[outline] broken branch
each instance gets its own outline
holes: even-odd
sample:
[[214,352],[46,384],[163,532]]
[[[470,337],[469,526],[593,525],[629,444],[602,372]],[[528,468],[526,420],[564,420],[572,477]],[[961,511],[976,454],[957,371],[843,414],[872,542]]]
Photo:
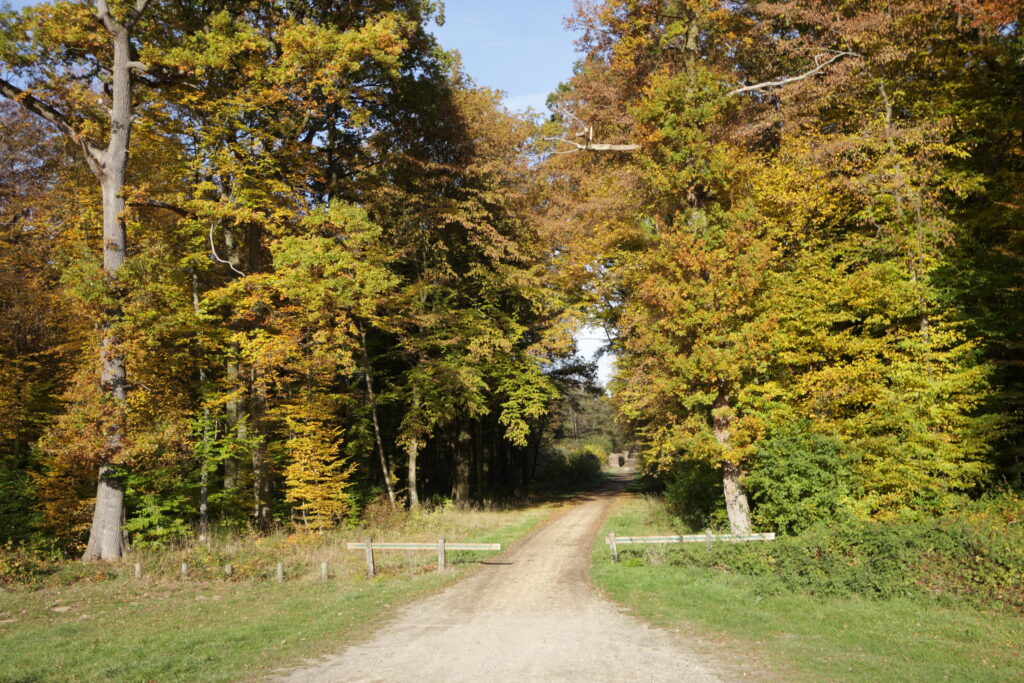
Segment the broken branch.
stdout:
[[806,79],[820,72],[833,63],[845,57],[863,57],[860,54],[846,51],[835,52],[831,58],[819,64],[811,70],[798,75],[735,88],[727,93],[727,96],[733,96],[751,92],[780,87]]

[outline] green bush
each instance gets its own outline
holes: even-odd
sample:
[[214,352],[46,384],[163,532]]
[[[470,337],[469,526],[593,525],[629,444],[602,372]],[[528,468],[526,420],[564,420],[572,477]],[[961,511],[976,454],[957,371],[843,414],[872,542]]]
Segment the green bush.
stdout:
[[930,595],[945,599],[964,600],[981,607],[1009,607],[1024,610],[1024,523],[1024,502],[1018,496],[1006,495],[977,503],[958,514],[937,518],[897,519],[877,522],[849,519],[839,522],[821,522],[795,536],[782,536],[772,543],[722,544],[683,546],[673,554],[673,562],[760,577],[765,594],[785,591],[802,592],[822,596],[859,595],[877,598]]
[[756,456],[752,458],[744,483],[751,497],[755,524],[782,532],[800,532],[823,520],[831,520],[838,515],[845,515],[850,501],[853,477],[850,459],[845,455],[843,443],[837,439],[813,432],[810,422],[802,421],[787,426],[759,444]]
[[664,496],[669,512],[676,517],[691,531],[699,531],[709,528],[718,528],[725,523],[722,476],[720,471],[707,463],[698,461],[680,461],[664,478]]
[[579,484],[595,480],[600,477],[603,463],[607,455],[601,456],[602,449],[596,445],[585,444],[581,448],[569,450],[556,449],[546,453],[538,470],[538,477],[545,482],[567,484]]
[[32,477],[23,470],[12,469],[0,464],[0,543],[12,540],[22,543],[31,539],[34,530],[39,524],[39,516],[36,506],[37,495]]

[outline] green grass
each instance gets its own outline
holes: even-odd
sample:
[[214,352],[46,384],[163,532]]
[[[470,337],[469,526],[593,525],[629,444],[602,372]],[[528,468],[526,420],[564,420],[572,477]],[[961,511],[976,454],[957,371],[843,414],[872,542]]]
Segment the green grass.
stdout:
[[[0,681],[213,681],[248,680],[305,658],[332,652],[372,632],[394,609],[436,590],[459,577],[493,553],[450,553],[451,569],[442,575],[435,572],[436,553],[378,553],[382,573],[373,579],[366,578],[361,552],[339,550],[345,537],[359,538],[368,530],[356,529],[330,536],[327,541],[310,545],[285,538],[273,542],[293,569],[285,583],[262,579],[254,569],[246,579],[175,579],[169,569],[189,549],[135,556],[116,572],[95,570],[95,580],[80,580],[62,587],[56,579],[37,589],[0,590],[0,625]],[[412,541],[445,535],[449,540],[510,544],[535,527],[555,509],[552,505],[501,512],[446,511],[409,516],[392,534]],[[217,554],[257,568],[261,560],[249,560],[243,541],[220,539]],[[148,575],[140,582],[129,577],[132,561],[145,557]],[[332,576],[328,581],[318,580],[319,560],[330,556]]]
[[594,547],[593,582],[615,600],[626,605],[651,622],[670,628],[695,629],[741,643],[760,659],[787,673],[775,675],[784,679],[835,680],[940,680],[1003,681],[1024,679],[1024,662],[1019,645],[1024,642],[1024,617],[1014,612],[981,612],[968,606],[942,606],[927,598],[882,600],[854,597],[822,599],[800,593],[764,594],[757,578],[671,564],[673,553],[669,546],[626,546],[619,563],[613,565],[603,539],[611,529],[620,535],[653,535],[668,530],[666,513],[658,501],[633,496],[622,501],[609,517]]

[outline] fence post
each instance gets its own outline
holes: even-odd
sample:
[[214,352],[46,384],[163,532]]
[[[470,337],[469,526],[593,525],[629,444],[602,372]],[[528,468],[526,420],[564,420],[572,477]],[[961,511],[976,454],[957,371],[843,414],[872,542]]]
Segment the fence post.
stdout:
[[617,551],[617,547],[615,537],[615,532],[611,531],[609,534],[609,541],[611,556],[613,562],[617,562],[618,558]]
[[369,577],[373,577],[375,573],[375,569],[372,545],[372,537],[367,537],[365,541],[366,559],[367,573]]
[[284,567],[283,562],[278,562],[276,568],[276,577],[278,582],[280,583],[284,581]]
[[136,579],[141,579],[142,575],[142,570],[141,563],[136,562],[134,566],[134,573]]
[[233,572],[233,567],[231,563],[227,563],[224,568],[225,573],[226,577],[230,578],[232,576]]
[[328,567],[328,563],[325,561],[321,563],[321,576],[322,580],[327,580],[329,574]]
[[438,546],[438,571],[443,572],[446,567],[446,543],[443,537],[439,539]]
[[706,542],[706,547],[710,550],[712,542],[712,533],[709,528],[705,530]]
[[182,578],[186,578],[188,575],[188,565],[186,562],[182,562],[180,570],[181,570],[181,574]]

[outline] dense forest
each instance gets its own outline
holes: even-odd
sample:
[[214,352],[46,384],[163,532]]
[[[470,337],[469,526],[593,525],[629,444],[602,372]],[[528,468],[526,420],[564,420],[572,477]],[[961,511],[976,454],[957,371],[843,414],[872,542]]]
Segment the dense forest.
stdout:
[[[1024,486],[1023,393],[1024,43],[1021,0],[581,1],[568,24],[579,33],[579,62],[541,115],[510,113],[498,93],[475,84],[429,31],[444,13],[437,2],[364,0],[64,0],[0,12],[0,478],[0,540],[53,547],[91,559],[117,559],[132,545],[206,535],[211,525],[319,530],[343,523],[374,497],[414,509],[438,497],[462,506],[522,498],[547,473],[631,445],[645,468],[704,523],[722,508],[733,531],[795,531],[836,515],[878,521],[953,512],[988,492]],[[574,337],[584,323],[604,327],[618,363],[608,399],[595,385],[594,367],[576,355]]]

